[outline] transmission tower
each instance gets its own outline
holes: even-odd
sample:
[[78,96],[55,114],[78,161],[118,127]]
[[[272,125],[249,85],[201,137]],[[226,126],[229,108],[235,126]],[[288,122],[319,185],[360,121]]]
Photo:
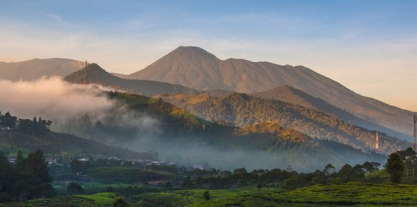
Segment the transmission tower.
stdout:
[[413,135],[414,139],[414,143],[413,147],[415,151],[416,149],[417,145],[416,147],[417,132],[417,115],[414,115],[414,131]]
[[83,81],[84,86],[87,82],[87,68],[88,64],[86,59],[85,61],[84,74]]

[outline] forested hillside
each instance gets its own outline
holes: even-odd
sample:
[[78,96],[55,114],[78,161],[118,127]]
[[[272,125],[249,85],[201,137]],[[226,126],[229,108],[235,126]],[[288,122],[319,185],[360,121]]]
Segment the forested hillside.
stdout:
[[328,103],[324,100],[319,98],[314,97],[300,90],[293,88],[289,86],[282,86],[270,90],[261,92],[253,93],[249,94],[257,97],[277,100],[289,103],[303,106],[307,108],[313,108],[326,113],[333,115],[342,120],[346,122],[354,125],[359,126],[372,130],[377,130],[398,138],[409,141],[412,141],[412,137],[387,128],[366,120],[358,117],[351,113],[332,105]]
[[[317,169],[329,163],[339,166],[344,163],[356,163],[371,160],[378,161],[384,157],[373,154],[368,154],[348,146],[334,142],[314,139],[296,130],[283,128],[275,122],[267,122],[241,128],[227,125],[223,122],[210,122],[197,117],[185,110],[166,102],[159,98],[150,98],[142,96],[117,92],[108,92],[109,98],[120,103],[119,108],[124,108],[133,121],[142,119],[153,120],[152,125],[147,125],[147,130],[143,130],[143,125],[129,125],[120,120],[125,115],[109,113],[102,119],[95,121],[91,118],[83,117],[73,120],[66,125],[61,126],[61,130],[70,130],[97,141],[141,151],[148,149],[155,151],[162,157],[173,159],[179,163],[210,163],[210,165],[228,169],[238,167],[244,164],[249,168],[253,168],[277,166],[284,167],[291,165],[296,169],[304,170],[311,169]],[[185,158],[193,161],[186,161]]]
[[[336,117],[312,108],[308,108],[275,100],[259,98],[249,95],[236,93],[227,96],[219,97],[215,97],[205,94],[193,95],[195,94],[184,94],[168,95],[162,96],[163,99],[176,105],[184,108],[194,114],[205,119],[220,122],[227,122],[238,126],[242,126],[269,121],[277,122],[281,126],[295,129],[315,138],[334,141],[367,151],[373,151],[375,144],[375,131],[371,131],[345,122]],[[410,143],[380,133],[380,153],[388,153],[409,147]]]
[[81,138],[72,134],[58,133],[48,130],[52,122],[44,120],[40,118],[34,118],[33,120],[25,119],[20,119],[7,113],[3,115],[0,114],[0,146],[3,152],[16,153],[18,149],[27,152],[42,149],[45,153],[60,156],[65,155],[68,157],[76,156],[97,157],[115,157],[141,159],[149,159],[153,160],[158,159],[156,154],[147,152],[143,153],[106,145],[92,140]]

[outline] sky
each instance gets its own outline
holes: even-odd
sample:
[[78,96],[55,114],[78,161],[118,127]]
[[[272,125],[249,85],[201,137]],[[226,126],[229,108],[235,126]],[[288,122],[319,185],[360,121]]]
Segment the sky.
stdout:
[[357,93],[374,98],[405,109],[417,111],[417,0],[405,0],[332,0],[278,1],[212,0],[208,1],[174,0],[170,1],[154,0],[129,1],[91,0],[0,0],[0,62],[14,62],[37,58],[47,58],[58,57],[96,62],[108,71],[128,74],[142,69],[179,46],[199,46],[221,59],[234,58],[242,58],[254,61],[267,61],[282,65],[303,65],[339,82]]

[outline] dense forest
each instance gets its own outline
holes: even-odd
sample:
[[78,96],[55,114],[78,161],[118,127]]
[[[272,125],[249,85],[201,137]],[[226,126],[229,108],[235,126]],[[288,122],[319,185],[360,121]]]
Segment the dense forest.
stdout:
[[153,152],[137,152],[112,146],[109,146],[95,141],[82,138],[71,134],[61,133],[57,133],[50,130],[52,122],[48,120],[44,120],[40,117],[31,119],[20,119],[8,113],[0,114],[0,146],[3,151],[9,153],[16,153],[19,149],[26,153],[40,149],[41,149],[46,153],[55,157],[60,157],[60,159],[69,159],[68,157],[73,155],[89,157],[107,157],[111,156],[123,158],[137,158],[154,160],[158,160],[158,155]]
[[[314,109],[270,99],[265,99],[243,94],[234,93],[226,96],[218,97],[211,96],[207,94],[185,94],[167,95],[161,96],[164,100],[184,108],[194,114],[202,118],[216,122],[226,122],[238,126],[243,126],[270,121],[275,122],[284,127],[295,129],[312,137],[321,139],[334,141],[367,151],[374,151],[375,143],[375,131],[371,131],[345,122],[332,115]],[[409,147],[410,143],[389,136],[380,132],[379,153],[388,154]]]

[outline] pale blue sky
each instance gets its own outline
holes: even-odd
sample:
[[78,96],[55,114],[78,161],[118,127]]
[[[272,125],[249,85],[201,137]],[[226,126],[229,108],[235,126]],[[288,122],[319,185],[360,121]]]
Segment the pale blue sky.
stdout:
[[190,45],[202,47],[222,59],[226,59],[230,57],[247,59],[255,61],[268,61],[280,64],[304,65],[337,81],[357,92],[398,106],[417,111],[417,1],[375,0],[287,1],[240,1],[234,0],[212,1],[136,1],[74,0],[70,1],[58,0],[0,0],[0,61],[18,61],[36,58],[62,57],[96,62],[111,72],[130,73],[143,68],[180,45]]

